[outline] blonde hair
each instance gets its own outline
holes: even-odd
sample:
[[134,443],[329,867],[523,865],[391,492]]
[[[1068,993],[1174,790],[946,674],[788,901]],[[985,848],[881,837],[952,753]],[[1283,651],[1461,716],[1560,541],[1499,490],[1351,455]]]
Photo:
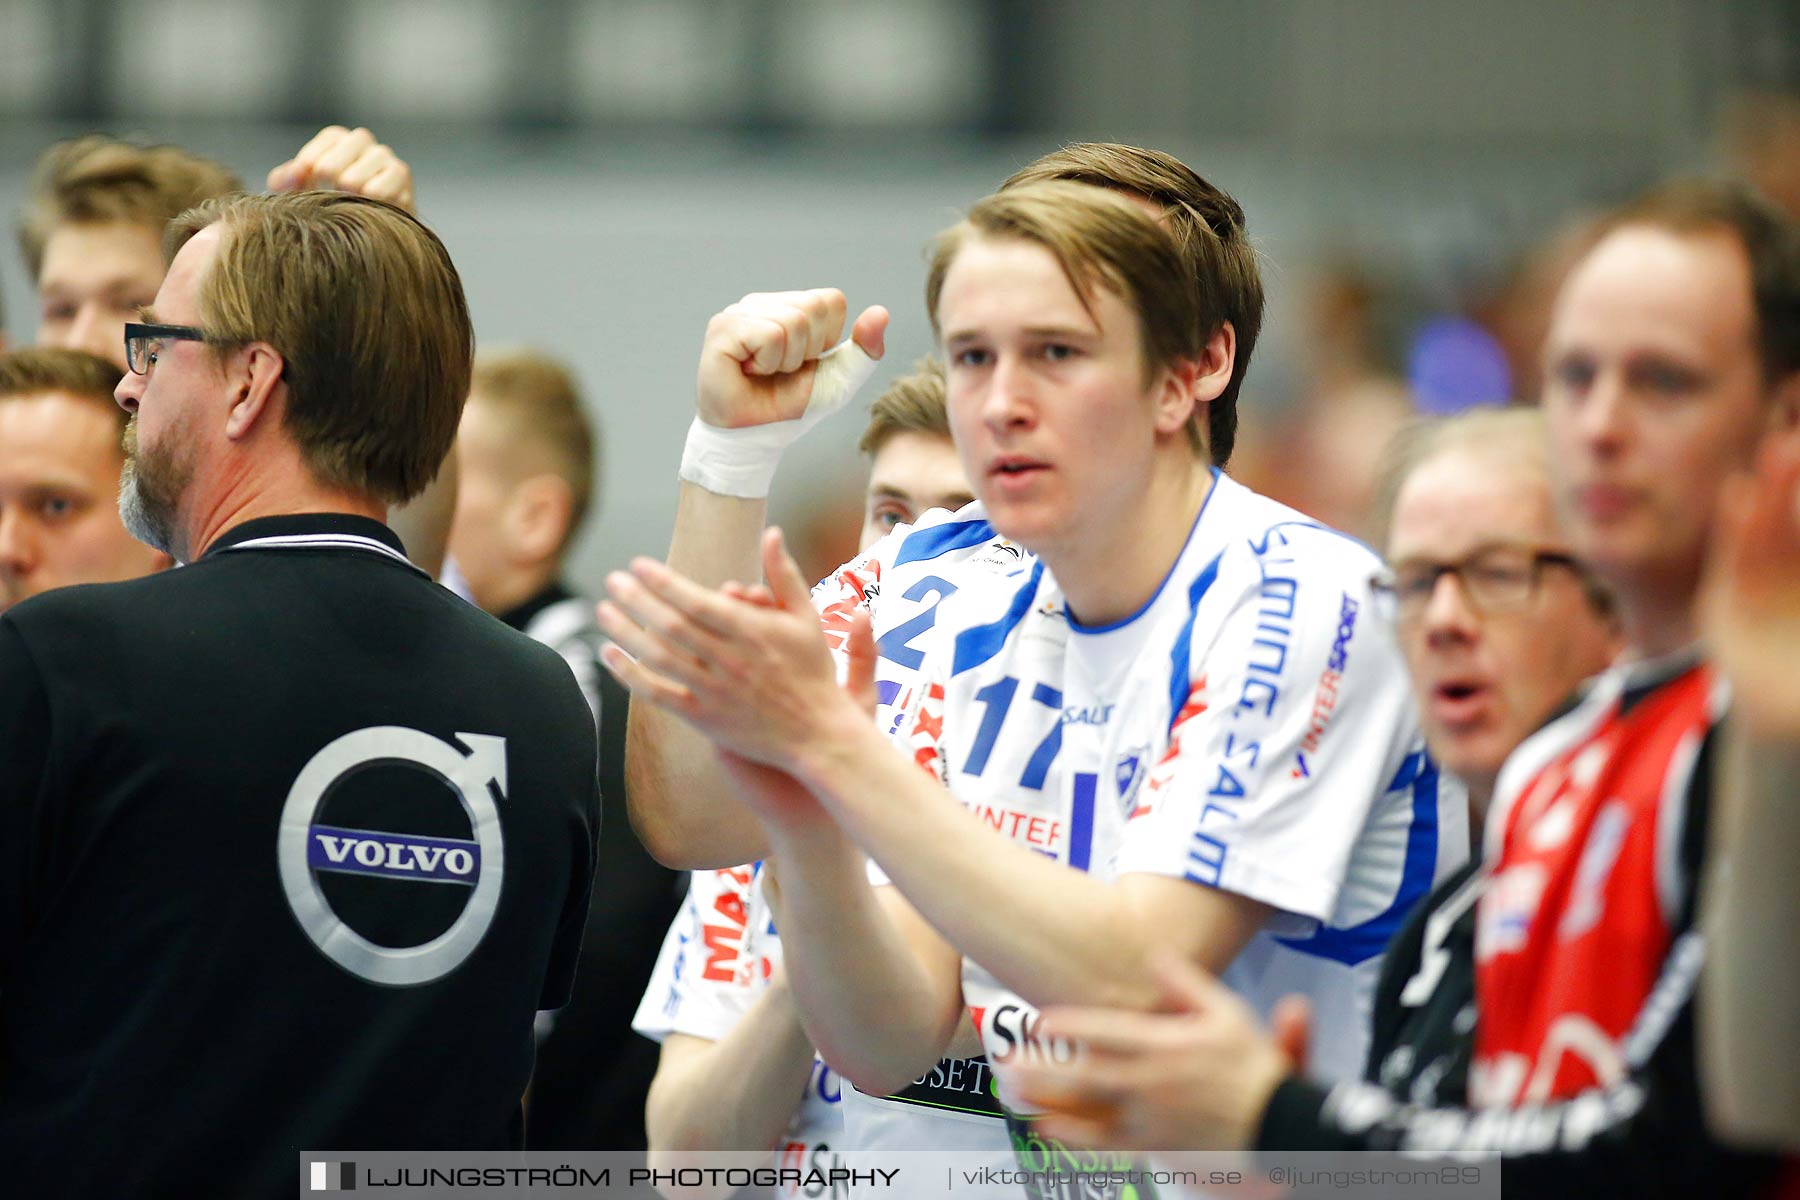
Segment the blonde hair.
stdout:
[[453,443],[472,374],[473,332],[460,279],[443,243],[410,213],[384,202],[337,192],[307,191],[213,200],[179,216],[169,227],[164,248],[170,260],[193,235],[216,223],[222,227],[217,254],[198,291],[201,319],[218,352],[253,342],[266,342],[282,355],[288,395],[284,425],[320,481],[399,504],[420,493],[436,475]]
[[947,438],[951,437],[947,414],[946,384],[943,364],[934,356],[928,356],[915,363],[911,372],[894,380],[871,406],[869,422],[859,442],[859,451],[872,458],[893,437],[902,433],[920,433]]
[[28,205],[18,230],[19,244],[33,280],[39,277],[46,245],[52,233],[63,224],[126,222],[143,224],[159,237],[166,223],[195,205],[242,190],[239,180],[222,165],[172,145],[141,146],[98,133],[54,143],[40,155],[30,180]]
[[[1180,360],[1198,358],[1219,321],[1216,313],[1200,311],[1201,296],[1191,284],[1183,258],[1169,232],[1128,200],[1086,184],[1056,181],[1019,185],[987,197],[974,206],[963,221],[940,234],[934,243],[925,295],[934,333],[942,338],[937,309],[944,282],[957,255],[974,238],[1023,240],[1043,247],[1054,258],[1089,312],[1096,287],[1114,291],[1137,313],[1141,335],[1146,377]],[[1190,420],[1189,439],[1198,454],[1206,449],[1194,423]]]
[[598,434],[582,403],[575,381],[566,366],[546,353],[528,348],[512,347],[483,353],[475,360],[470,397],[502,414],[510,436],[529,440],[550,454],[557,475],[569,485],[572,499],[571,518],[564,542],[573,537],[591,503]]
[[1261,328],[1265,296],[1257,257],[1249,238],[1242,205],[1176,158],[1160,151],[1116,143],[1074,143],[1053,151],[1018,171],[1002,185],[1002,191],[1023,185],[1056,180],[1085,183],[1145,199],[1162,210],[1160,220],[1175,241],[1202,312],[1212,315],[1202,333],[1208,338],[1222,323],[1231,323],[1235,337],[1235,356],[1229,384],[1195,417],[1192,432],[1198,448],[1203,442],[1214,463],[1224,467],[1232,454],[1238,422],[1237,403]]

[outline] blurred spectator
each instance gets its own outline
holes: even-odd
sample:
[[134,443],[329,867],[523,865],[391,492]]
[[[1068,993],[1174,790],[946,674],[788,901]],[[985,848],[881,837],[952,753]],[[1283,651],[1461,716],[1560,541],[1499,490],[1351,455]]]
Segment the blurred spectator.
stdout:
[[591,506],[598,438],[571,377],[561,363],[533,350],[486,352],[477,360],[457,439],[461,476],[449,546],[477,605],[559,653],[577,678],[601,731],[602,825],[594,890],[572,999],[562,1011],[540,1015],[540,1043],[529,1108],[528,1143],[534,1149],[635,1149],[644,1147],[643,1108],[656,1065],[655,1049],[630,1031],[632,1013],[656,960],[661,933],[679,904],[678,874],[651,860],[630,828],[621,776],[627,694],[600,665],[601,638],[590,601],[574,593],[561,578],[565,556]]
[[1390,563],[1384,584],[1432,755],[1467,784],[1478,831],[1503,761],[1582,680],[1606,667],[1622,644],[1609,595],[1576,559],[1554,510],[1544,421],[1534,409],[1474,409],[1451,419],[1420,421],[1395,438],[1384,457],[1376,506],[1370,523]]
[[27,207],[19,229],[20,245],[39,296],[38,344],[78,349],[108,359],[124,369],[122,330],[154,296],[164,276],[163,231],[169,220],[199,203],[240,190],[239,180],[221,165],[176,146],[139,146],[97,133],[54,144],[41,155],[33,173]]
[[1296,402],[1276,410],[1245,411],[1243,453],[1231,474],[1251,487],[1334,527],[1361,536],[1374,493],[1376,467],[1383,448],[1414,414],[1413,400],[1393,368],[1388,326],[1394,322],[1393,290],[1356,264],[1340,259],[1329,264],[1310,280],[1300,309],[1300,330],[1289,342],[1299,348],[1300,389]]
[[118,486],[124,455],[120,442],[127,416],[112,398],[122,372],[110,362],[76,350],[35,349],[0,355],[0,610],[42,591],[71,584],[119,581],[146,575],[171,565],[169,556],[136,540],[125,529],[118,514]]
[[1447,416],[1473,406],[1503,404],[1512,396],[1510,374],[1503,350],[1493,336],[1480,324],[1463,316],[1441,315],[1429,319],[1415,331],[1408,351],[1407,384],[1421,412]]
[[1728,167],[1796,219],[1800,219],[1800,95],[1764,92],[1743,95],[1726,107],[1720,131],[1720,149]]
[[1525,404],[1537,404],[1543,385],[1542,355],[1553,302],[1568,271],[1591,244],[1594,220],[1590,215],[1562,221],[1547,237],[1525,249],[1515,260],[1494,297],[1480,305],[1478,315],[1493,334],[1505,356],[1514,399]]

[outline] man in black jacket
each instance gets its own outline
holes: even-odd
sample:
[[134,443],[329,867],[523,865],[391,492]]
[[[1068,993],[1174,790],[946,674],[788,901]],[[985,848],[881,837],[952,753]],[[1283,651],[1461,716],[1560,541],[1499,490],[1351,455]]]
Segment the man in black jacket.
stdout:
[[117,395],[132,416],[120,502],[128,529],[189,566],[130,583],[64,589],[26,601],[0,618],[0,1145],[22,1195],[292,1194],[301,1152],[338,1149],[501,1149],[522,1144],[521,1098],[532,1070],[532,1015],[566,999],[592,879],[597,812],[593,726],[585,701],[559,657],[456,599],[412,566],[382,517],[428,484],[449,447],[468,385],[472,337],[460,281],[441,243],[409,214],[379,201],[315,192],[209,202],[170,225],[171,268],[142,324],[126,326],[128,373]]

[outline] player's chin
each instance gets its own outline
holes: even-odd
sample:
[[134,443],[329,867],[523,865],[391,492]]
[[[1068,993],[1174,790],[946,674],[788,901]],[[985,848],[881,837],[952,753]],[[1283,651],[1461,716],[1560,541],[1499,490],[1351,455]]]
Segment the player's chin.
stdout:
[[990,524],[1004,537],[1036,552],[1042,543],[1055,540],[1057,533],[1066,523],[1066,515],[1052,497],[1042,494],[1026,496],[1000,494],[981,497]]

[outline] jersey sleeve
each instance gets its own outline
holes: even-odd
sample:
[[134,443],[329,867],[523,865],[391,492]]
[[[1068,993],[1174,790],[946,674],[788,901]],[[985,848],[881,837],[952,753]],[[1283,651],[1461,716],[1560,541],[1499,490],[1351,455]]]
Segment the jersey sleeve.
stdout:
[[1416,727],[1404,667],[1393,639],[1370,612],[1368,582],[1376,560],[1357,544],[1329,530],[1299,526],[1267,533],[1253,563],[1221,561],[1217,583],[1196,598],[1185,633],[1170,653],[1170,738],[1136,796],[1116,870],[1164,874],[1236,893],[1317,922],[1330,918],[1347,877],[1352,850],[1377,801],[1394,787]]
[[31,866],[39,841],[39,817],[47,778],[51,741],[51,714],[48,696],[37,666],[13,624],[0,619],[0,991],[4,991],[29,930],[31,902]]
[[811,598],[834,654],[841,662],[853,615],[860,609],[874,611],[883,578],[889,571],[902,539],[904,526],[890,533],[855,558],[834,570],[812,588]]
[[716,1041],[724,1037],[751,1006],[763,987],[766,974],[763,956],[753,948],[762,940],[753,936],[752,923],[765,917],[755,895],[755,873],[752,867],[693,872],[687,897],[670,926],[649,983],[632,1021],[633,1030],[657,1042],[674,1032]]

